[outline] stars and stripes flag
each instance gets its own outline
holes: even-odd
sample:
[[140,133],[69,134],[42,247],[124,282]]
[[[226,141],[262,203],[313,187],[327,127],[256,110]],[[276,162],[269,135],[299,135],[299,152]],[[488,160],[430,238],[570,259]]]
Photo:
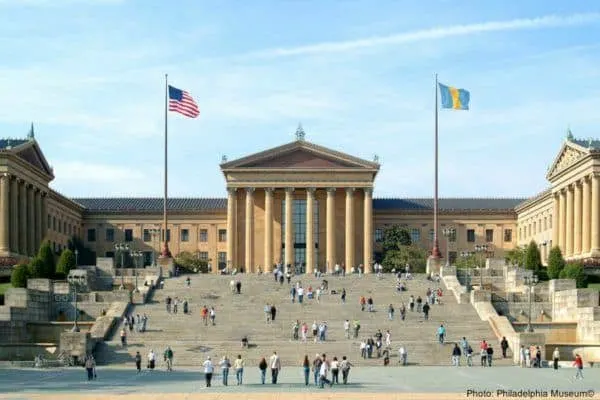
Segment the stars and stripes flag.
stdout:
[[169,106],[169,111],[177,112],[185,116],[190,118],[194,118],[198,117],[200,113],[198,105],[189,93],[183,90],[174,87],[170,85],[168,86]]

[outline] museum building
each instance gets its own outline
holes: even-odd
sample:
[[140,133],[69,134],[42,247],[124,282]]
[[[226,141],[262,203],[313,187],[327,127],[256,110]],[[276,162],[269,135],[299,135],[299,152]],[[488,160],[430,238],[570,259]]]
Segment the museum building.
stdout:
[[[224,159],[220,166],[225,179],[226,198],[168,198],[168,226],[166,237],[172,254],[191,252],[209,263],[214,271],[225,268],[244,268],[247,272],[267,271],[279,263],[295,265],[300,271],[311,272],[317,268],[330,271],[337,265],[348,270],[359,265],[368,266],[381,257],[383,233],[386,226],[397,224],[407,228],[414,244],[430,250],[433,245],[433,198],[378,198],[372,196],[380,163],[359,158],[309,142],[301,131],[292,142],[230,161]],[[452,260],[462,253],[485,247],[488,257],[502,257],[506,251],[534,240],[539,244],[544,263],[552,246],[559,245],[567,259],[582,259],[591,263],[600,257],[600,140],[575,140],[570,131],[547,174],[549,189],[529,199],[509,198],[440,198],[439,203],[439,239],[442,255]],[[154,263],[163,239],[163,198],[69,198],[53,190],[48,184],[54,179],[53,171],[35,138],[33,126],[25,139],[0,139],[0,258],[17,259],[34,255],[43,239],[49,240],[57,253],[64,249],[72,236],[78,236],[97,257],[114,257],[116,246],[123,244],[142,254],[144,266]],[[443,237],[444,228],[454,228],[455,235]]]

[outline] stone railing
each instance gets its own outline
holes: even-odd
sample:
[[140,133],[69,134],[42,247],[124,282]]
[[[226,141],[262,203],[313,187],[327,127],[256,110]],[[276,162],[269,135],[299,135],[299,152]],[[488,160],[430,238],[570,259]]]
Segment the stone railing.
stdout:
[[465,287],[461,285],[456,275],[456,268],[451,266],[447,267],[441,267],[440,275],[446,287],[454,296],[459,304],[468,303],[470,302],[469,295]]

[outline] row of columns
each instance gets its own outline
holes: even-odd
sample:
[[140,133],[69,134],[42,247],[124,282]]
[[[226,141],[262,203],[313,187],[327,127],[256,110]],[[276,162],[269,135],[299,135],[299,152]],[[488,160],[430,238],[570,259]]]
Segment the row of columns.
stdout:
[[592,174],[580,179],[554,193],[553,216],[553,243],[557,243],[566,258],[581,255],[588,256],[600,256],[600,175]]
[[[327,188],[325,225],[326,223],[326,266],[330,272],[337,263],[336,247],[335,210],[336,188]],[[345,188],[345,252],[344,256],[346,272],[350,272],[355,263],[354,256],[354,200],[355,188]],[[306,218],[306,273],[313,273],[315,264],[314,243],[314,212],[315,188],[306,188],[306,199],[307,203]],[[246,268],[251,268],[254,260],[253,247],[254,217],[254,196],[255,188],[246,188],[245,211],[245,255],[244,260]],[[284,265],[294,265],[294,237],[293,212],[293,198],[294,188],[285,188],[285,226]],[[273,188],[265,188],[264,264],[268,271],[273,263]],[[364,188],[364,208],[363,213],[364,221],[363,244],[364,256],[363,263],[366,273],[372,261],[372,188]],[[236,188],[228,188],[227,225],[228,233],[227,244],[228,260],[235,260],[235,233],[237,228],[235,218],[237,214],[236,205]]]
[[33,256],[36,252],[42,241],[47,228],[47,192],[13,175],[2,173],[0,177],[0,253],[6,255],[15,254]]

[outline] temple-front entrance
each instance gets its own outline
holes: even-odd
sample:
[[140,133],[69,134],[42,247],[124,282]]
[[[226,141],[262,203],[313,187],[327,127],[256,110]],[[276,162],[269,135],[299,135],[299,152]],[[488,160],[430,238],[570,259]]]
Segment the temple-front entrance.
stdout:
[[[294,199],[292,210],[293,231],[294,261],[293,265],[285,266],[287,268],[293,268],[294,273],[305,273],[307,269],[307,248],[310,244],[307,241],[307,200],[303,199]],[[313,200],[313,237],[312,241],[313,251],[313,270],[318,267],[319,253],[319,213],[318,200]],[[285,199],[282,202],[282,212],[281,219],[282,223],[281,236],[281,260],[285,260],[285,231],[285,216],[286,204]]]

